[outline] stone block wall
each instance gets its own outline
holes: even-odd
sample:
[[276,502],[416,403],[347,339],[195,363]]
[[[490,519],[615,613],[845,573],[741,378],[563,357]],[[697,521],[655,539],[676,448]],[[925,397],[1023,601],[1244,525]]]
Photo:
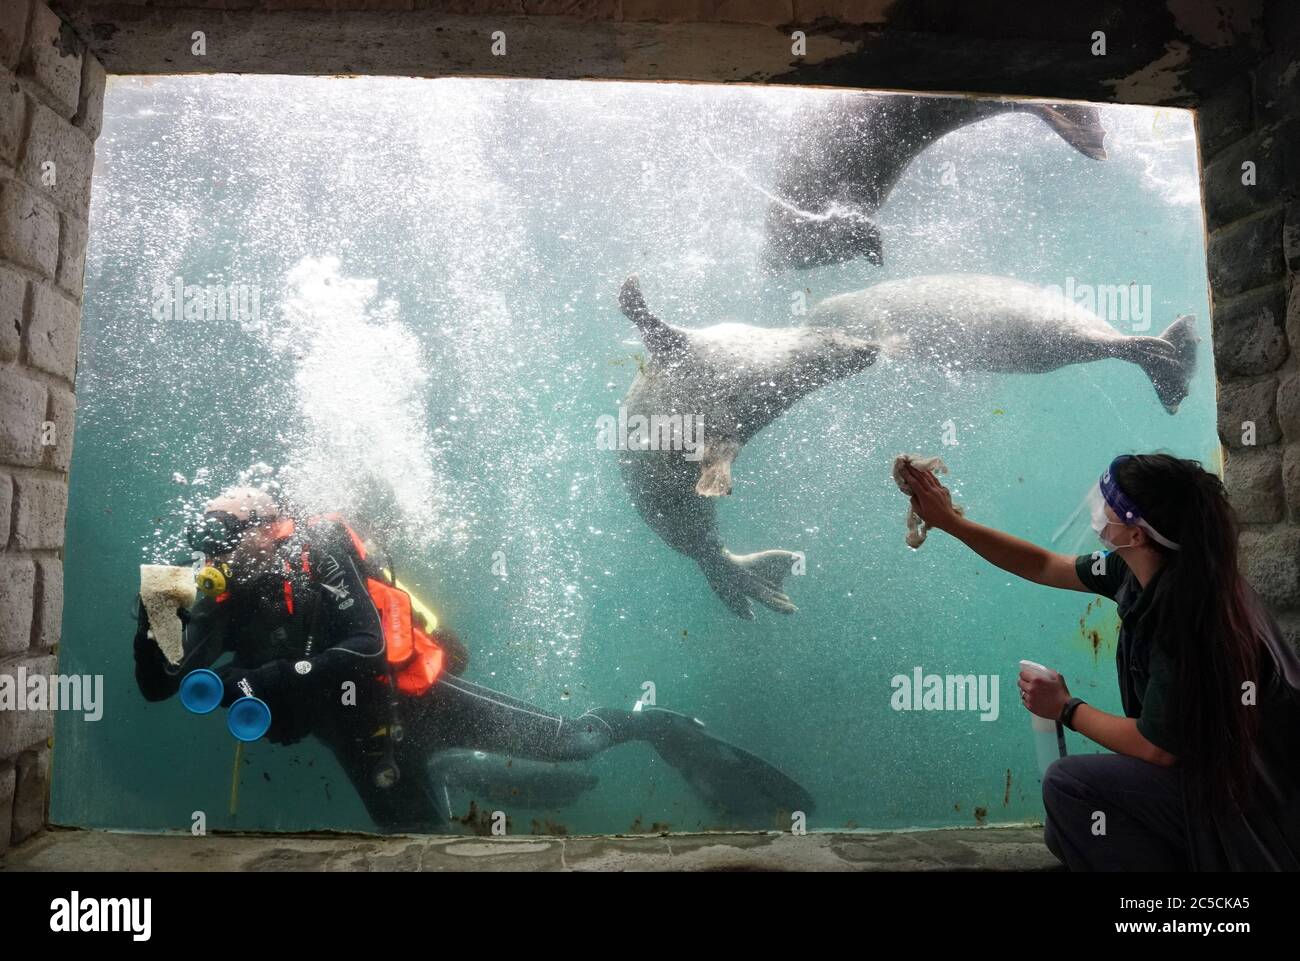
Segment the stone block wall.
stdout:
[[[39,0],[0,0],[0,674],[15,674],[21,665],[30,673],[50,673],[55,669],[63,603],[62,557],[75,406],[74,394],[91,175],[105,82],[105,70],[70,28]],[[53,713],[0,711],[0,851],[42,829],[46,819]]]
[[1262,57],[1248,74],[1208,96],[1198,114],[1214,329],[1214,350],[1219,386],[1219,435],[1225,451],[1225,483],[1245,528],[1241,542],[1247,576],[1279,618],[1293,645],[1300,644],[1300,285],[1295,276],[1300,267],[1300,13],[1300,5],[1279,0],[1264,6]]

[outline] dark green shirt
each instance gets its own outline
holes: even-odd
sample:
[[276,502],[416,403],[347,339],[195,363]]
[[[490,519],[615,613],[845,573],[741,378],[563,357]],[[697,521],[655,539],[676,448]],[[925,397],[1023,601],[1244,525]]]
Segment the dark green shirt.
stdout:
[[[1251,752],[1255,789],[1247,805],[1222,813],[1191,809],[1184,791],[1184,817],[1188,832],[1190,862],[1194,870],[1271,870],[1300,871],[1300,771],[1295,760],[1300,757],[1300,656],[1284,639],[1278,624],[1248,585],[1244,592],[1253,618],[1258,622],[1265,651],[1258,683],[1258,703],[1261,714],[1259,731]],[[1137,728],[1148,741],[1182,758],[1177,718],[1170,703],[1177,694],[1173,660],[1155,638],[1157,626],[1151,612],[1161,573],[1157,572],[1144,589],[1122,559],[1115,553],[1078,556],[1075,569],[1085,587],[1115,601],[1122,621],[1116,656],[1124,714],[1137,719]]]
[[1171,698],[1175,684],[1174,666],[1167,652],[1154,641],[1156,625],[1154,617],[1148,617],[1159,571],[1144,589],[1118,554],[1098,551],[1098,555],[1081,555],[1076,558],[1076,571],[1081,581],[1089,590],[1115,601],[1121,620],[1117,649],[1117,667],[1122,705],[1126,716],[1137,719],[1137,729],[1149,742],[1173,755],[1180,754],[1176,717],[1172,711]]

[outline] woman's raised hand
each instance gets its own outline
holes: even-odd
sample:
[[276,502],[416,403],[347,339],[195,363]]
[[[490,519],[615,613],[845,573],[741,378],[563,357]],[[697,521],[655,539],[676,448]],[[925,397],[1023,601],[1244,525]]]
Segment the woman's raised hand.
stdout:
[[952,526],[961,518],[953,506],[950,493],[930,471],[921,471],[908,464],[903,466],[913,495],[911,501],[913,510],[929,528],[951,531]]

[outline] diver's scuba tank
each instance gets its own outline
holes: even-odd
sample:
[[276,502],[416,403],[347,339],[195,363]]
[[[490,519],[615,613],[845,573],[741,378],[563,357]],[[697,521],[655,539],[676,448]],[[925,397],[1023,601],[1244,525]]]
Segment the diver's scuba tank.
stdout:
[[224,562],[214,562],[199,567],[195,574],[195,581],[198,591],[213,600],[228,591],[234,578],[230,565]]
[[387,726],[381,726],[370,736],[377,749],[372,755],[378,755],[371,769],[370,778],[375,787],[386,790],[394,786],[400,778],[400,770],[396,761],[395,743],[401,739],[400,727],[393,729]]
[[377,789],[386,790],[394,786],[400,779],[400,769],[397,762],[396,747],[402,741],[405,732],[400,717],[400,710],[396,692],[396,685],[391,664],[386,663],[387,693],[383,707],[383,719],[368,737],[366,755],[373,760],[370,770],[370,780]]
[[[400,771],[396,757],[396,747],[403,739],[405,731],[401,718],[397,681],[392,663],[386,660],[386,674],[385,723],[380,725],[370,736],[375,749],[372,753],[377,759],[371,770],[371,781],[377,788],[385,790],[394,786],[400,779]],[[379,547],[372,539],[366,538],[364,544],[368,555],[373,555],[382,550],[388,562],[387,569],[381,566],[378,571],[383,581],[391,585],[396,585],[395,566],[387,549]]]
[[385,705],[386,723],[377,728],[371,736],[378,758],[371,771],[371,780],[376,787],[385,790],[394,786],[401,777],[396,758],[396,746],[402,741],[405,732],[400,715],[400,706],[397,695],[397,686],[392,665],[386,661],[386,671],[387,677]]

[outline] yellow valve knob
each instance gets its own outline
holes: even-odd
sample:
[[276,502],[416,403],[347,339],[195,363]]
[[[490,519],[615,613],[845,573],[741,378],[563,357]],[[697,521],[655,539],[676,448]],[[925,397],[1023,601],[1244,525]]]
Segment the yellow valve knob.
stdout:
[[204,567],[197,572],[195,578],[197,589],[206,596],[214,598],[227,591],[227,572],[216,566],[209,565]]

